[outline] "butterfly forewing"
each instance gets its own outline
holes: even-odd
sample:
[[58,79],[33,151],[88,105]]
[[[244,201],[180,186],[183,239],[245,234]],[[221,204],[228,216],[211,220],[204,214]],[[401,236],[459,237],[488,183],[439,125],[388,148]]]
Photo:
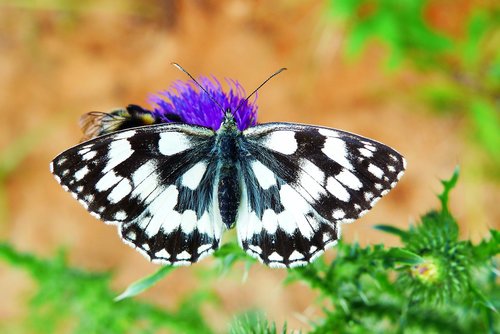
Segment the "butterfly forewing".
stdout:
[[185,264],[197,261],[218,247],[223,228],[216,201],[214,177],[217,161],[212,151],[215,139],[214,132],[207,128],[177,124],[164,124],[137,128],[109,134],[71,148],[55,158],[51,165],[52,171],[62,186],[68,191],[93,215],[108,223],[118,224],[122,239],[139,250],[153,261],[170,264]]
[[244,149],[249,153],[244,156],[242,165],[244,169],[242,183],[244,194],[240,209],[237,228],[240,243],[249,254],[272,266],[296,266],[306,264],[322,253],[325,248],[336,243],[340,236],[340,223],[351,222],[365,214],[375,203],[393,187],[401,177],[405,168],[405,160],[399,153],[385,145],[369,139],[349,133],[332,129],[306,125],[283,123],[269,123],[244,130]]

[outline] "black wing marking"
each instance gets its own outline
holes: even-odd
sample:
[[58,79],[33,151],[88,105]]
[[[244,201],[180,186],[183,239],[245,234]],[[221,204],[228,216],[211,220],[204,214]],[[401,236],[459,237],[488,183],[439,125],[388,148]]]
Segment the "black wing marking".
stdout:
[[76,198],[91,214],[107,223],[118,224],[120,235],[126,243],[134,247],[153,261],[168,264],[187,264],[197,261],[217,249],[223,229],[214,192],[214,177],[216,162],[211,152],[215,139],[213,130],[201,127],[178,124],[161,124],[161,125],[141,127],[109,134],[78,145],[64,152],[54,159],[51,165],[51,170],[60,184]]
[[377,201],[394,187],[403,174],[405,167],[405,160],[399,153],[387,146],[366,138],[338,130],[306,125],[282,123],[268,123],[245,130],[244,148],[247,153],[242,155],[244,198],[240,207],[237,225],[239,241],[244,249],[251,255],[272,266],[286,266],[291,267],[306,264],[319,255],[328,247],[336,243],[340,236],[340,223],[349,223],[365,214]]

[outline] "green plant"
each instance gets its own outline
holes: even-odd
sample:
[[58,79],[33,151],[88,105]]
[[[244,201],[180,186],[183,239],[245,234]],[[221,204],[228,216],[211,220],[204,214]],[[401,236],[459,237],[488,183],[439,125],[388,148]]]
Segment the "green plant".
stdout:
[[447,11],[446,6],[460,6],[460,3],[438,3],[425,0],[330,0],[328,6],[328,12],[331,19],[340,23],[345,29],[345,54],[352,58],[360,54],[369,42],[376,41],[387,48],[387,64],[392,70],[406,65],[423,74],[420,88],[412,91],[417,93],[416,99],[425,101],[436,110],[465,114],[468,120],[466,128],[474,142],[478,145],[487,156],[482,161],[492,175],[499,176],[500,156],[500,117],[498,113],[500,100],[500,53],[497,48],[500,38],[500,7],[485,3],[474,7],[465,19],[458,17],[454,18],[463,29],[463,33],[452,34],[432,25],[432,11]]

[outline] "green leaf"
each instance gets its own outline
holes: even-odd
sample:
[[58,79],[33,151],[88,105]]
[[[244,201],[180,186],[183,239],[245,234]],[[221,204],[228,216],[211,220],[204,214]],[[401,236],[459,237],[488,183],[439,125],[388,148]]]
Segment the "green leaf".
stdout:
[[424,259],[418,255],[410,251],[400,248],[391,248],[387,253],[387,258],[391,259],[394,263],[402,264],[407,265],[411,265],[411,266],[425,262],[424,261]]
[[444,214],[449,214],[448,206],[449,200],[449,195],[450,191],[454,188],[458,180],[460,170],[459,166],[457,166],[454,171],[453,175],[452,176],[449,180],[442,180],[441,182],[444,187],[444,189],[442,193],[438,195],[438,199],[439,198],[441,202],[442,212]]
[[407,238],[408,234],[408,232],[404,230],[398,228],[394,226],[388,225],[376,225],[374,228],[381,231],[398,236],[399,237],[403,240]]
[[175,268],[172,266],[164,266],[158,270],[158,271],[151,275],[143,278],[133,283],[126,288],[127,289],[113,300],[117,301],[121,301],[121,300],[135,296],[150,288],[163,278]]

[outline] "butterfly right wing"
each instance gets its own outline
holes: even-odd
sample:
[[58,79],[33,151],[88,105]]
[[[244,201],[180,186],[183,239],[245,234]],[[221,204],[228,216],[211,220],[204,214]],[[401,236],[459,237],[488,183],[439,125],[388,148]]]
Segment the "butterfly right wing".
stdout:
[[140,127],[104,135],[76,146],[60,154],[51,164],[51,171],[64,189],[68,191],[94,216],[108,223],[119,225],[119,234],[125,242],[134,247],[154,262],[169,264],[189,264],[197,261],[218,248],[223,228],[218,208],[217,197],[214,191],[216,161],[211,153],[215,139],[214,132],[207,128],[182,124],[163,124],[154,126]]
[[329,128],[291,123],[266,123],[245,130],[243,144],[245,151],[241,158],[242,174],[241,186],[243,194],[237,224],[238,236],[241,246],[251,255],[273,267],[293,267],[307,264],[323,253],[325,249],[335,244],[340,237],[340,224],[351,222],[367,213],[377,201],[394,187],[403,174],[406,160],[392,148],[372,140],[353,134]]

